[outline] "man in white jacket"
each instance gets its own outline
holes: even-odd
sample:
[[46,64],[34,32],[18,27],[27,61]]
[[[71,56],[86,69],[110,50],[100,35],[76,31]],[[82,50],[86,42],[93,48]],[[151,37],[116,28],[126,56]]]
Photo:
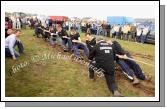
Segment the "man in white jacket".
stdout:
[[14,33],[14,34],[9,35],[5,40],[5,56],[8,57],[12,57],[15,61],[17,56],[18,58],[20,55],[14,48],[16,41],[18,41],[18,39],[20,35],[21,31],[20,30],[16,30]]

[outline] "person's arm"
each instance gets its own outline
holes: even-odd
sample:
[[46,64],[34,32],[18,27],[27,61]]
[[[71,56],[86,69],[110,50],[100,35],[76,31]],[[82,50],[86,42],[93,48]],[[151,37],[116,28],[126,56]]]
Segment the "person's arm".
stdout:
[[81,39],[79,35],[78,40],[80,43],[81,41]]
[[63,29],[63,34],[62,38],[69,38],[68,35],[68,33],[64,30]]
[[113,41],[113,44],[115,49],[115,53],[120,55],[124,55],[125,53],[124,49],[122,48],[120,44],[116,41]]
[[82,43],[80,38],[79,36],[78,40],[74,40],[76,39],[72,40],[72,42],[81,43]]
[[61,37],[63,38],[69,38],[69,37],[64,35],[64,36]]
[[13,59],[16,60],[16,58],[14,52],[14,45],[16,41],[15,37],[11,37],[11,39],[9,41],[9,49]]
[[78,38],[77,42],[80,43],[82,43],[81,40],[79,32],[78,34]]
[[117,57],[121,59],[128,59],[127,55],[126,54],[122,55],[116,54]]
[[96,44],[96,39],[94,38],[90,41],[88,41],[88,47],[91,51],[92,49]]
[[91,51],[93,47],[90,43],[90,41],[86,40],[86,44],[89,50],[90,51]]

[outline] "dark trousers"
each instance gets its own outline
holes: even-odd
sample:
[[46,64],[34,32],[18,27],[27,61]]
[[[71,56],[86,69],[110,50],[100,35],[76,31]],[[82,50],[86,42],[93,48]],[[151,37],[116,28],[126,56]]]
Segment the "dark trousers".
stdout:
[[132,80],[133,80],[134,74],[134,73],[131,69],[129,65],[122,59],[119,59],[116,61],[117,63],[121,68],[124,72],[125,74],[126,72],[127,77]]
[[114,91],[118,90],[117,83],[116,85],[115,78],[115,72],[111,70],[111,67],[104,65],[105,64],[101,65],[99,64],[94,62],[90,62],[89,69],[89,78],[92,79],[94,78],[94,70],[92,70],[96,68],[99,69],[103,69],[103,73],[104,73],[107,85],[109,89],[113,94],[114,92]]
[[[12,53],[11,55],[9,48],[5,48],[5,57],[12,57]],[[15,57],[19,57],[20,55],[15,49],[14,52]]]
[[89,49],[87,47],[85,43],[76,43],[78,44],[74,44],[72,48],[74,51],[75,56],[79,58],[81,56],[80,53],[80,49],[83,49],[84,50],[84,54],[88,57],[89,53]]
[[110,29],[107,29],[107,37],[110,37]]
[[36,26],[34,32],[37,37],[39,37],[40,32],[39,34],[39,28],[37,27]]
[[146,35],[141,35],[141,36],[140,40],[141,38],[141,43],[144,43],[146,39]]
[[[68,48],[68,50],[71,50],[72,48],[72,43],[71,39],[66,38],[62,38],[62,45],[61,45],[63,49],[67,49]],[[67,46],[66,48],[66,44],[68,44],[68,47]]]
[[118,39],[120,38],[120,33],[118,32],[115,33],[115,38]]
[[115,38],[116,32],[113,32],[112,34],[112,38]]
[[[14,48],[14,55],[17,57],[19,57],[21,52],[22,54],[24,52],[24,48],[22,43],[20,41],[16,41],[14,47],[17,46],[19,51],[18,53]],[[8,57],[12,57],[11,53],[10,52],[9,48],[5,48],[5,56]]]
[[21,41],[16,41],[15,44],[16,47],[17,45],[19,52],[19,53],[23,53],[24,51],[24,47]]
[[[142,80],[145,80],[145,76],[141,68],[135,61],[131,60],[120,59],[116,61],[120,66],[122,69],[128,76],[133,77],[134,74],[137,78],[138,78]],[[133,57],[129,56],[127,57],[131,57],[131,58]]]
[[145,75],[143,73],[141,68],[135,61],[131,60],[126,60],[126,62],[134,72],[134,73],[136,76],[138,78],[142,80],[145,80]]
[[141,36],[136,36],[136,41],[139,42],[141,41]]

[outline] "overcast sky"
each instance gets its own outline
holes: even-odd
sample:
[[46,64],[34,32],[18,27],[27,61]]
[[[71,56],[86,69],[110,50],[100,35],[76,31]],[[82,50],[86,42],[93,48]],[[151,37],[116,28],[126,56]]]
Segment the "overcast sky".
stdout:
[[19,12],[32,13],[36,14],[49,16],[50,15],[55,15],[59,16],[60,15],[72,17],[93,17],[99,19],[106,19],[108,15],[109,16],[124,16],[136,18],[155,18],[155,5],[149,4],[144,3],[144,4],[135,3],[132,5],[125,4],[121,4],[120,2],[115,4],[113,3],[108,4],[98,3],[100,4],[92,3],[87,4],[81,3],[77,4],[73,3],[74,4],[67,3],[66,5],[64,1],[64,3],[50,2],[40,3],[42,2],[26,2],[28,3],[14,2],[12,3],[10,2],[3,4],[5,7],[5,12],[15,12],[15,11]]

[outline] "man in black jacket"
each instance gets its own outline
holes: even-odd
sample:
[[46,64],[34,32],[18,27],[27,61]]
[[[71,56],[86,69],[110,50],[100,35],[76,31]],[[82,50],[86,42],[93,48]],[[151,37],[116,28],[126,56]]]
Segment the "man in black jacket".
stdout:
[[[95,62],[92,61],[90,64],[90,66],[94,66],[94,67],[99,69],[103,69],[103,72],[105,76],[108,87],[110,90],[114,95],[115,96],[120,97],[122,96],[120,92],[118,90],[117,84],[115,82],[115,67],[114,60],[115,55],[113,46],[108,43],[104,40],[103,39],[103,38],[99,36],[99,37],[96,38],[97,43],[96,44],[92,50],[89,55],[89,59],[92,60],[93,60],[94,58]],[[89,77],[93,79],[94,75],[94,69],[91,67],[89,67],[89,72],[90,76]]]
[[107,42],[114,46],[116,55],[117,55],[116,59],[116,63],[120,66],[123,71],[123,72],[129,79],[133,81],[133,85],[135,85],[139,83],[139,82],[138,78],[142,80],[145,80],[145,76],[140,66],[133,60],[127,59],[130,58],[132,59],[132,57],[129,52],[125,51],[124,50],[121,46],[117,41],[109,41]]
[[91,35],[90,33],[86,33],[85,35],[87,39],[86,40],[86,44],[89,50],[89,51],[93,51],[92,50],[96,43],[96,38]]

